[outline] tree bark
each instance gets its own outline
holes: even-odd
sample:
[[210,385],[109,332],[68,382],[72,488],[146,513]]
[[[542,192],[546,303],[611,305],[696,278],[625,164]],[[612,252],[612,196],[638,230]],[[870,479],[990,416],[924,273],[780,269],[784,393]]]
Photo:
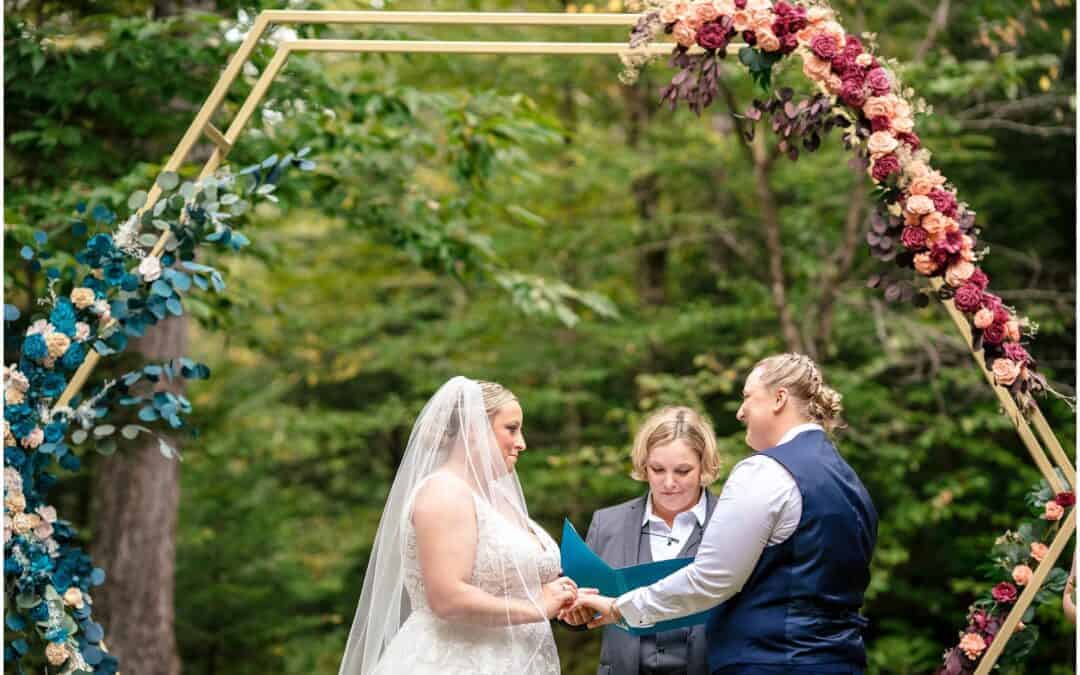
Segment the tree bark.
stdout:
[[[107,582],[94,594],[95,611],[106,628],[106,643],[110,652],[120,658],[121,672],[145,675],[180,675],[181,665],[174,630],[174,574],[179,495],[179,463],[160,454],[157,437],[142,436],[148,440],[128,452],[122,451],[101,461],[94,487],[96,510],[92,555],[96,563],[106,570]],[[183,355],[187,345],[187,317],[170,317],[148,330],[146,335],[130,346],[148,361],[163,362]],[[176,379],[171,383],[161,382],[159,388],[179,393],[184,387],[182,380]],[[176,448],[176,438],[169,438],[170,443]]]

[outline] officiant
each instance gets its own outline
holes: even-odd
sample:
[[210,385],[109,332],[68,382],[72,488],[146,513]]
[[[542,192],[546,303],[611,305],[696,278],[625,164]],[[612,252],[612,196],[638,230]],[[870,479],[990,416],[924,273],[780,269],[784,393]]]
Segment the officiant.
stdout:
[[[667,407],[651,415],[638,430],[632,450],[632,478],[648,483],[649,488],[645,495],[618,505],[598,510],[593,514],[586,539],[587,545],[612,567],[622,567],[695,555],[703,532],[716,503],[716,496],[707,488],[718,478],[719,464],[716,440],[712,427],[699,413],[688,407]],[[708,675],[704,624],[640,637],[611,626],[605,626],[598,675]]]

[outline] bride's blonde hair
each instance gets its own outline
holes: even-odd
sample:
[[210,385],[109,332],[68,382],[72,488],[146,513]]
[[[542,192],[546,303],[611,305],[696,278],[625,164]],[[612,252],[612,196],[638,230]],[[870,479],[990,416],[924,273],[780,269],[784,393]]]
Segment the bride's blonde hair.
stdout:
[[486,412],[489,417],[494,416],[501,407],[513,401],[518,400],[511,390],[496,382],[479,380],[476,382],[480,387]]

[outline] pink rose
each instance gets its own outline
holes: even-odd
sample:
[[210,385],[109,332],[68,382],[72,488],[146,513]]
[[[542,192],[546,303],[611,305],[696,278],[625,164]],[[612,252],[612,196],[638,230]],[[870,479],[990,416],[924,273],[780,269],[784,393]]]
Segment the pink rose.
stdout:
[[928,235],[925,229],[920,226],[909,226],[905,227],[901,235],[901,242],[907,249],[915,251],[925,248]]
[[956,292],[953,299],[956,307],[963,312],[968,313],[978,312],[981,307],[983,299],[983,293],[975,284],[967,283],[959,288]]
[[1012,578],[1018,586],[1025,586],[1030,582],[1032,575],[1032,569],[1026,565],[1021,564],[1015,567],[1012,572]]
[[1035,542],[1030,545],[1031,557],[1038,562],[1042,561],[1048,552],[1048,548],[1044,543]]
[[931,276],[936,272],[938,265],[934,263],[929,253],[919,253],[914,256],[914,266],[917,272],[926,276]]
[[974,271],[974,267],[970,262],[962,261],[952,265],[947,270],[945,276],[946,283],[955,288],[962,287]]
[[912,213],[920,215],[925,215],[934,211],[934,205],[932,200],[928,197],[924,195],[920,195],[916,194],[908,198],[905,204],[905,208]]
[[780,50],[781,46],[779,38],[769,29],[754,30],[759,47],[767,52],[775,52]]
[[954,193],[935,187],[930,190],[929,195],[935,206],[936,210],[950,217],[954,217],[957,207],[957,201]]
[[867,147],[872,156],[876,157],[891,153],[898,147],[899,143],[890,133],[883,131],[872,133],[867,142]]
[[1054,500],[1045,503],[1044,508],[1045,509],[1043,517],[1045,520],[1052,521],[1058,521],[1064,516],[1064,508]]
[[673,31],[673,35],[676,41],[681,45],[688,48],[692,46],[696,43],[696,32],[684,21],[677,22]]
[[879,183],[884,182],[891,175],[899,173],[900,169],[900,164],[898,158],[892,154],[888,154],[874,159],[871,171],[872,178]]
[[1004,604],[1011,604],[1016,600],[1018,593],[1016,587],[1012,584],[1008,582],[1001,582],[993,588],[991,593],[994,600],[999,603]]
[[843,80],[843,86],[840,95],[845,104],[853,108],[861,108],[864,104],[866,100],[866,93],[863,81],[857,77],[846,78]]
[[25,448],[34,449],[39,447],[44,442],[44,431],[39,427],[35,427],[27,436],[22,439],[22,444]]
[[830,60],[837,54],[838,46],[835,39],[830,35],[823,33],[818,33],[811,42],[810,48],[814,55],[821,59]]
[[888,74],[884,69],[879,67],[872,70],[867,74],[866,82],[874,95],[880,96],[888,93],[891,87],[891,80]]
[[986,290],[989,281],[988,277],[983,270],[977,268],[968,282],[975,284],[980,287],[981,290]]
[[996,383],[1002,386],[1011,386],[1020,374],[1021,364],[1006,358],[999,358],[994,360],[992,368],[992,372]]
[[959,648],[964,652],[968,659],[973,661],[977,659],[985,650],[987,646],[983,638],[978,633],[966,633],[962,638],[959,644]]

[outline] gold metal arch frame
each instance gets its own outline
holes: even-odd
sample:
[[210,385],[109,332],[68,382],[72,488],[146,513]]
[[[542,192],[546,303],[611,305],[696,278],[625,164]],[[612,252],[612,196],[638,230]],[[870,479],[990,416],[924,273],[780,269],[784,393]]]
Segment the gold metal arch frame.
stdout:
[[[210,122],[259,40],[271,25],[377,25],[547,26],[552,27],[633,27],[640,15],[627,14],[347,11],[305,11],[273,10],[261,12],[162,170],[177,172],[198,140],[205,135],[216,147],[199,174],[199,181],[214,173],[235,145],[251,116],[291,54],[308,52],[359,53],[554,55],[620,55],[631,51],[625,43],[578,42],[450,41],[307,39],[280,42],[272,58],[224,133]],[[972,354],[1042,475],[1056,493],[1076,488],[1075,466],[1039,409],[1024,417],[1006,388],[996,385],[980,350],[971,347]],[[984,654],[976,675],[989,674],[1021,619],[1076,530],[1076,509],[1072,508],[1027,586],[1023,590],[993,643]],[[102,357],[92,349],[55,405],[65,407],[83,386]],[[949,299],[942,302],[968,345],[972,346],[972,334],[967,320]],[[667,44],[653,44],[646,48],[647,53],[666,56],[672,47]],[[155,183],[142,210],[151,209],[162,193]],[[158,256],[165,248],[169,235],[166,231],[150,252]],[[937,289],[942,281],[934,280]]]

